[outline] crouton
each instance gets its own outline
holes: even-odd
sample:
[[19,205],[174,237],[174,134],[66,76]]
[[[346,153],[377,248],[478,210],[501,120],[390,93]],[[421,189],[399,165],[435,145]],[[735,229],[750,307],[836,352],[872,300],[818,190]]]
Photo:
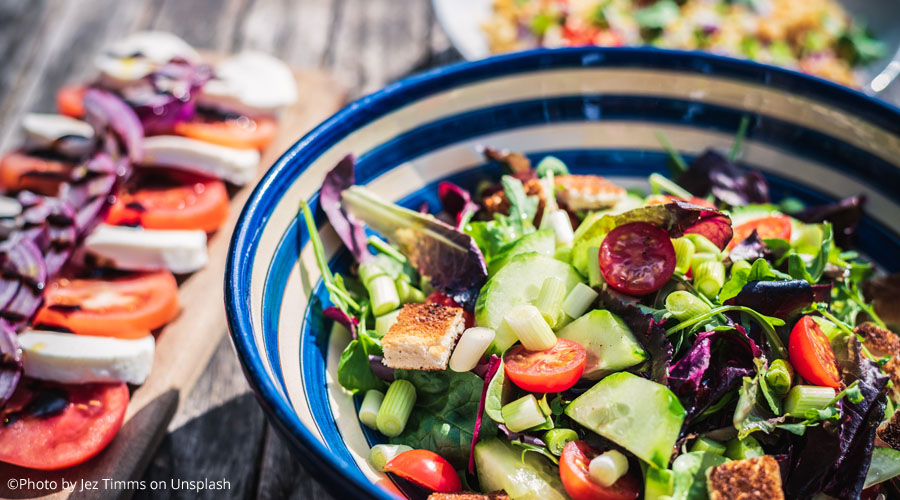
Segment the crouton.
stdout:
[[882,366],[882,371],[890,377],[891,382],[892,382],[888,388],[888,394],[894,402],[900,402],[900,358],[895,355],[887,363]]
[[502,491],[493,492],[485,494],[469,492],[449,493],[433,493],[429,495],[428,500],[509,500],[508,495]]
[[900,450],[900,411],[895,411],[891,419],[885,424],[879,428],[876,432],[877,437],[896,450]]
[[382,345],[384,353],[383,363],[390,368],[434,371],[446,369],[453,348],[457,339],[464,329],[465,323],[462,309],[457,307],[449,307],[436,304],[406,304],[400,312],[395,323],[382,338]]
[[900,357],[900,338],[893,332],[884,328],[879,327],[872,323],[864,323],[854,328],[854,333],[863,337],[864,345],[874,354],[878,356],[887,356]]
[[557,188],[557,199],[569,209],[573,211],[601,209],[611,207],[626,196],[626,190],[621,187],[598,175],[565,175],[563,176],[555,177],[554,181]]
[[707,482],[710,500],[784,500],[779,466],[776,460],[771,456],[766,455],[762,457],[728,462],[707,470]]

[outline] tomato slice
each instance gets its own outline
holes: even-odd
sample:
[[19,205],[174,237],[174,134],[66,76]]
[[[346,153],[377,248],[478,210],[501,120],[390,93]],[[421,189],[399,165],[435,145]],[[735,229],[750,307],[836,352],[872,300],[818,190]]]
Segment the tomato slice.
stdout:
[[550,349],[543,351],[529,351],[520,344],[510,349],[504,356],[505,374],[515,385],[527,391],[539,393],[553,393],[567,390],[577,382],[583,373],[586,363],[586,350],[576,342],[566,339],[558,339],[557,343]]
[[88,89],[86,86],[78,85],[68,85],[60,88],[57,92],[56,97],[57,107],[60,113],[75,118],[83,118],[85,111],[83,101]]
[[229,119],[222,121],[196,121],[176,123],[174,130],[176,134],[206,142],[237,148],[248,149],[262,149],[268,146],[275,137],[277,130],[276,121],[270,118],[258,118],[252,119],[245,117],[234,119]]
[[610,486],[606,487],[596,483],[589,478],[589,465],[591,460],[601,453],[591,447],[585,441],[572,441],[566,444],[560,457],[559,467],[561,480],[566,491],[573,500],[633,500],[638,497],[640,490],[640,482],[634,473],[627,473]]
[[675,251],[668,233],[663,229],[641,221],[622,225],[612,230],[604,239],[601,245],[599,255],[599,267],[607,283],[616,290],[635,296],[645,295],[661,288],[670,278],[675,270],[676,262]]
[[421,449],[417,449],[401,453],[393,458],[385,465],[384,470],[416,484],[431,491],[443,493],[452,493],[462,490],[460,479],[452,465],[443,458],[432,451]]
[[[444,306],[462,308],[454,299],[440,292],[435,291],[426,298],[425,303],[435,303]],[[464,309],[463,312],[465,323],[465,327],[468,328],[475,326],[475,321],[473,312]]]
[[771,239],[776,238],[790,241],[792,227],[790,217],[780,214],[749,221],[734,227],[734,235],[728,246],[729,250],[743,241],[752,234],[755,229],[760,239]]
[[811,316],[804,316],[794,325],[789,338],[789,360],[799,375],[812,384],[822,386],[837,388],[841,387],[841,379],[834,353],[827,337]]
[[0,188],[7,193],[12,193],[27,190],[46,196],[54,196],[58,194],[60,183],[69,178],[75,164],[14,152],[7,155],[0,161]]
[[62,327],[78,334],[127,338],[140,338],[171,321],[178,314],[179,308],[175,277],[166,270],[146,273],[139,273],[112,280],[90,279],[58,279],[46,287],[44,304],[35,317],[34,324]]
[[95,456],[112,440],[122,425],[129,399],[129,392],[125,383],[63,385],[22,379],[13,396],[2,411],[3,421],[0,425],[0,461],[34,469],[53,470],[74,466]]
[[219,228],[227,219],[229,211],[229,200],[226,186],[222,181],[199,177],[193,177],[177,184],[155,185],[140,188],[133,192],[124,192],[119,195],[107,214],[106,223],[116,225],[138,225],[150,229],[198,229],[208,232],[212,232]]

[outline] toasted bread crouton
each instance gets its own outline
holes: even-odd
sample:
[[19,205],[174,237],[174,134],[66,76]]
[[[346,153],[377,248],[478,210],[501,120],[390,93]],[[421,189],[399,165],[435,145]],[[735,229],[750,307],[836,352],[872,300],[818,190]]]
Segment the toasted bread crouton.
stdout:
[[892,400],[896,402],[900,402],[900,357],[894,355],[887,363],[882,366],[882,371],[890,377],[891,382],[892,382],[888,388],[888,393]]
[[509,500],[508,495],[502,491],[493,492],[485,494],[469,492],[449,493],[433,493],[429,495],[428,500]]
[[557,198],[571,211],[593,210],[611,207],[626,196],[626,190],[621,187],[598,175],[566,175],[555,177],[554,181],[557,188]]
[[384,353],[383,363],[390,368],[434,371],[446,369],[453,348],[457,339],[464,329],[465,323],[462,309],[457,307],[449,307],[436,304],[414,304],[406,304],[397,317],[397,321],[382,338],[382,345]]
[[878,356],[887,356],[900,357],[900,337],[891,331],[880,327],[872,323],[864,323],[854,328],[854,333],[863,337],[864,345],[874,354]]
[[900,450],[900,411],[895,411],[890,421],[879,428],[876,432],[877,437],[896,450]]
[[711,468],[707,470],[707,483],[710,500],[784,500],[779,466],[776,460],[771,456],[766,455],[762,457],[728,462]]

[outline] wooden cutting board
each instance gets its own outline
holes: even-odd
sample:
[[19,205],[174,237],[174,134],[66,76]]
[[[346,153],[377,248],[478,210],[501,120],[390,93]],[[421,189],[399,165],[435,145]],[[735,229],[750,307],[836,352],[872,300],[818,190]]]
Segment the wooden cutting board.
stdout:
[[[158,334],[153,369],[147,381],[133,392],[122,429],[106,449],[87,463],[60,471],[36,471],[0,463],[0,498],[49,498],[58,499],[129,498],[136,489],[150,489],[150,484],[140,485],[141,475],[164,435],[181,399],[185,398],[205,368],[226,329],[223,292],[226,257],[231,235],[237,219],[256,182],[254,181],[233,194],[229,219],[223,227],[209,239],[210,262],[204,269],[188,277],[178,289],[183,312]],[[332,78],[319,71],[296,71],[300,99],[296,104],[285,110],[280,118],[278,136],[262,155],[258,178],[262,175],[288,147],[313,127],[338,110],[345,101],[345,94]],[[121,484],[112,482],[133,480],[133,484]],[[226,489],[221,497],[229,496]],[[87,490],[94,485],[97,490]],[[16,481],[15,488],[9,487]]]

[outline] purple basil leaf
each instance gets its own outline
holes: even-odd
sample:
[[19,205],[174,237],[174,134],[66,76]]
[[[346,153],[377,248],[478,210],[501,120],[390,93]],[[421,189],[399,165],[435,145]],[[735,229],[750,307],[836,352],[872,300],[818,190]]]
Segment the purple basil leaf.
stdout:
[[621,317],[634,335],[648,353],[650,364],[649,378],[663,385],[667,385],[668,375],[668,367],[673,355],[673,347],[667,337],[666,332],[661,323],[650,314],[639,308],[636,300],[613,291],[606,286],[600,295],[600,299],[606,309]]
[[324,309],[323,314],[324,316],[337,322],[347,329],[351,334],[353,339],[356,339],[357,335],[357,330],[358,320],[355,318],[350,316],[345,312],[339,308],[332,306]]
[[386,202],[364,187],[352,186],[341,193],[346,208],[373,229],[384,236],[404,254],[422,275],[429,277],[434,288],[450,297],[467,310],[472,310],[479,291],[487,278],[487,270],[483,255],[471,237],[455,228],[432,217]]
[[866,200],[864,194],[840,200],[836,202],[817,206],[809,207],[802,211],[788,214],[806,223],[819,223],[827,221],[832,223],[835,243],[842,248],[849,248],[853,246],[856,229],[863,216],[863,210]]
[[788,281],[754,281],[746,284],[738,295],[725,302],[729,305],[736,305],[749,307],[764,315],[785,319],[792,317],[801,310],[813,303],[816,295],[811,285],[805,280],[792,280]]
[[471,475],[475,473],[475,464],[474,459],[475,447],[477,443],[482,423],[483,416],[485,409],[487,392],[491,381],[501,365],[501,361],[498,356],[492,355],[488,363],[484,378],[483,388],[481,393],[480,400],[475,422],[471,445],[469,453],[468,467],[468,471]]
[[707,150],[691,164],[687,170],[677,179],[677,183],[696,196],[704,197],[711,193],[719,200],[731,206],[738,206],[755,203],[769,203],[768,184],[759,172],[751,171],[746,171],[730,161],[724,156],[712,150]]
[[143,152],[143,142],[144,132],[140,120],[133,110],[120,98],[114,94],[100,89],[90,88],[84,97],[85,120],[93,126],[98,137],[105,137],[107,130],[112,130],[127,149],[128,157],[132,162],[137,163],[141,160]]
[[9,324],[4,320],[0,318],[0,411],[14,392],[20,379],[22,371],[22,352],[18,345],[15,332]]
[[456,221],[456,226],[459,230],[462,221],[466,219],[468,215],[476,213],[479,209],[479,205],[472,201],[470,193],[466,190],[457,185],[443,180],[438,187],[438,195],[443,209],[452,219]]
[[360,263],[370,261],[373,257],[369,250],[364,225],[350,214],[345,211],[341,204],[341,192],[355,184],[355,163],[353,155],[348,154],[327,174],[320,191],[320,204],[330,223],[347,248]]

